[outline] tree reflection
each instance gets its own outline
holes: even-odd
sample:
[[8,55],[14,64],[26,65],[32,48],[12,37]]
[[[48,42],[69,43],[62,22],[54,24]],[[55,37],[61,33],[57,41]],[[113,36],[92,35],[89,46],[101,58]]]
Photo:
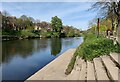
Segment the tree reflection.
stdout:
[[24,58],[28,56],[28,55],[32,55],[33,47],[33,41],[29,41],[25,40],[24,41],[20,41],[16,40],[18,41],[13,41],[3,42],[2,45],[2,61],[5,62],[3,61],[9,62],[10,59],[15,56],[18,55]]
[[17,40],[15,41],[11,41],[3,42],[2,45],[2,62],[9,62],[13,57],[17,55],[23,58],[25,58],[31,55],[35,52],[45,50],[47,48],[48,44],[47,45],[47,40]]
[[51,41],[51,54],[55,56],[61,52],[62,47],[62,43],[60,38],[52,38]]

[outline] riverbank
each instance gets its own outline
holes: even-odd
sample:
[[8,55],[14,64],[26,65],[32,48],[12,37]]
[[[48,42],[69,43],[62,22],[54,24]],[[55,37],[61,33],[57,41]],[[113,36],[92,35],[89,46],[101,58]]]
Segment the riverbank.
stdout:
[[76,49],[70,49],[68,50],[57,58],[43,68],[27,79],[26,81],[33,80],[65,80],[67,75],[66,76],[65,71],[67,67],[67,66],[69,63]]
[[[17,40],[27,39],[31,39],[42,38],[57,38],[55,37],[51,37],[39,36],[15,36],[11,35],[13,36],[9,35],[2,35],[2,37],[1,36],[0,38],[2,38],[2,41]],[[69,37],[64,36],[62,37],[58,37],[61,38],[71,38]],[[74,37],[80,37],[80,35],[78,36],[71,36]]]
[[119,73],[118,75],[118,72],[120,68],[120,61],[119,63],[118,59],[120,56],[120,54],[116,53],[111,53],[108,55],[101,56],[97,58],[94,58],[93,61],[85,61],[84,59],[77,57],[74,67],[74,68],[70,74],[68,75],[65,74],[66,64],[67,66],[74,53],[76,49],[70,49],[68,50],[60,56],[47,65],[43,68],[27,79],[25,82],[27,82],[35,80],[76,80],[87,81],[87,82],[91,81],[96,82],[96,81],[100,81],[104,80],[108,82],[113,81],[120,81],[120,79],[118,78],[120,75]]
[[36,36],[24,36],[26,37],[20,36],[13,36],[7,35],[3,35],[2,37],[2,41],[17,40],[28,39],[42,38],[39,36],[40,37]]
[[85,34],[84,35],[84,42],[80,45],[79,46],[76,50],[68,66],[68,68],[67,68],[65,73],[68,75],[70,74],[74,67],[76,59],[77,56],[81,57],[81,58],[86,60],[84,61],[91,61],[95,58],[105,55],[109,55],[111,51],[112,52],[120,53],[120,45],[117,41],[115,45],[114,42],[114,41],[101,35],[98,37],[94,34],[92,33],[87,33]]

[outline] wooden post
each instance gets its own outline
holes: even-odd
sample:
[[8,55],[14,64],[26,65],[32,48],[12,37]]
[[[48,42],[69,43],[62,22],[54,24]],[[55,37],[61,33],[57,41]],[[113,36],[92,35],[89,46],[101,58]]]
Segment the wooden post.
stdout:
[[97,28],[97,32],[98,30],[97,37],[99,37],[99,33],[100,23],[100,19],[98,17]]
[[108,31],[108,37],[110,40],[110,31]]

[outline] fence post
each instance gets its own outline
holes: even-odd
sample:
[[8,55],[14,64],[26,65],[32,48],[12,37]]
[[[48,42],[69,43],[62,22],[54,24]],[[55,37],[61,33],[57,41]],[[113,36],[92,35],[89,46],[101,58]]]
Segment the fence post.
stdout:
[[99,37],[99,33],[100,23],[100,19],[98,18],[97,26],[97,30],[98,32],[97,37]]
[[108,31],[108,37],[110,40],[110,31]]

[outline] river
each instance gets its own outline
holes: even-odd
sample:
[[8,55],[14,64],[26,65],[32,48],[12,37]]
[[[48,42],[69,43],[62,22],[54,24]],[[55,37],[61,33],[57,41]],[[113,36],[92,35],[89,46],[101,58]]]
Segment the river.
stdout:
[[[56,58],[67,50],[71,48],[76,48],[83,42],[83,38],[82,37],[79,37],[75,38],[63,38],[41,39],[36,39],[26,40],[28,39],[23,40],[5,41],[2,42],[2,74],[2,79],[5,80],[24,80],[26,79],[39,70]],[[1,69],[1,64],[0,67]]]

